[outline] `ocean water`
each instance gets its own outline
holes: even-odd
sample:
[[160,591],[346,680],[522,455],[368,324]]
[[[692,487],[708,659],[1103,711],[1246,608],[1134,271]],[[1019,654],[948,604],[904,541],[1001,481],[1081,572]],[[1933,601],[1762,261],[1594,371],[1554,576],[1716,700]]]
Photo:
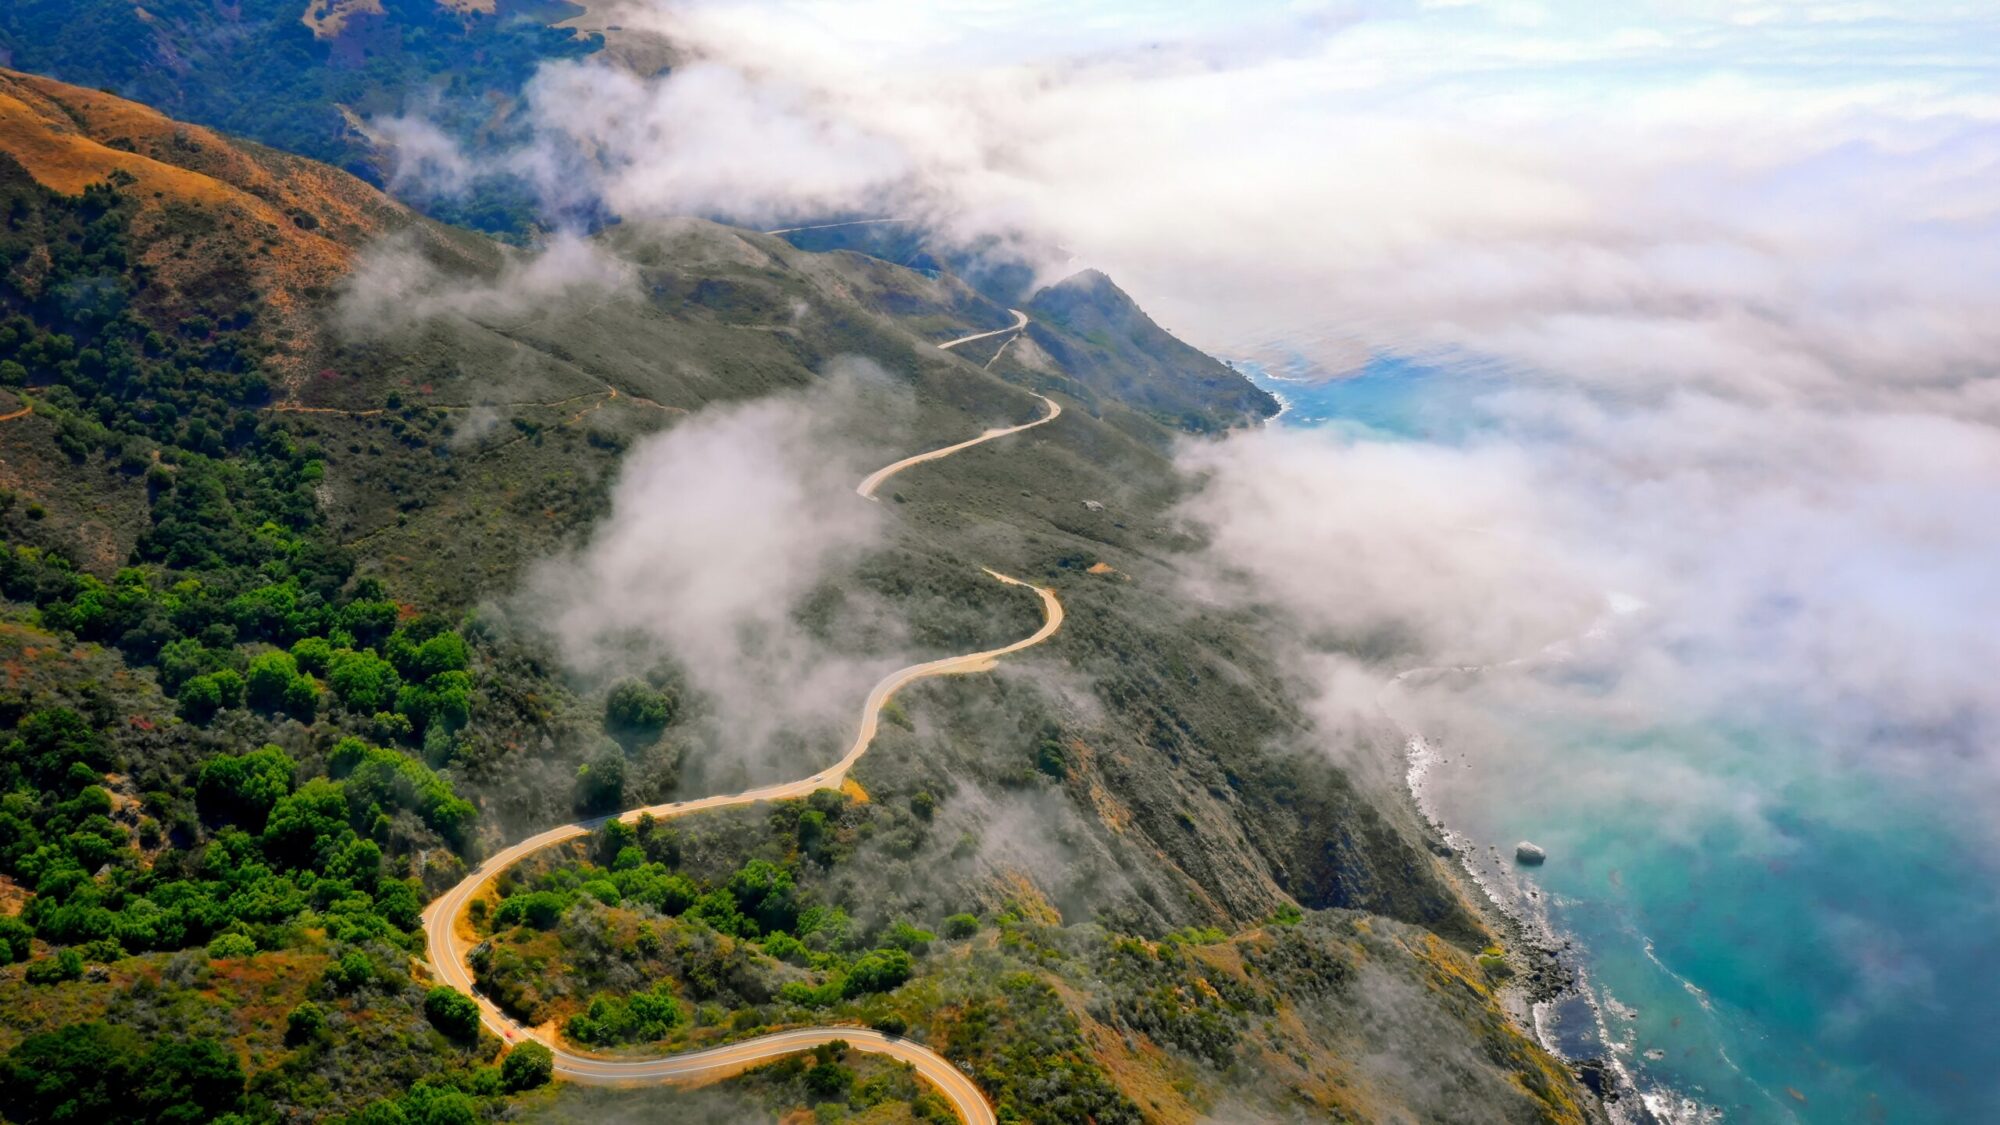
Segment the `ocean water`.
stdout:
[[[1879,769],[1867,743],[1881,732],[1832,726],[1815,716],[1788,714],[1785,700],[1733,701],[1733,712],[1612,723],[1587,706],[1564,708],[1561,699],[1589,700],[1592,677],[1618,674],[1585,661],[1491,670],[1452,688],[1441,714],[1478,716],[1423,729],[1434,756],[1421,784],[1428,807],[1470,850],[1494,888],[1569,940],[1592,1006],[1567,1004],[1544,1036],[1578,1054],[1610,1049],[1657,1113],[1624,1104],[1630,1121],[2000,1123],[2000,866],[1980,842],[1990,814],[1926,771]],[[1350,378],[1310,383],[1284,380],[1251,363],[1237,366],[1288,403],[1279,425],[1334,429],[1344,440],[1457,443],[1479,435],[1492,419],[1487,405],[1508,387],[1500,377],[1384,357]],[[1513,842],[1530,838],[1550,850],[1547,865],[1525,870],[1510,862]]]

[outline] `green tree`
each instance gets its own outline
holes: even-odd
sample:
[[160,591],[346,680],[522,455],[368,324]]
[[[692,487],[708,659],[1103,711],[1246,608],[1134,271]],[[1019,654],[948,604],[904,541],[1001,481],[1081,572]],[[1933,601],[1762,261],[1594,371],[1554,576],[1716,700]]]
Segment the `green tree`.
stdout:
[[31,954],[33,930],[17,916],[0,916],[0,965],[28,960]]
[[25,971],[25,979],[32,984],[49,984],[80,979],[84,962],[81,954],[76,948],[64,948],[49,957],[30,963]]
[[25,1039],[0,1062],[0,1104],[5,1106],[8,1119],[21,1124],[139,1120],[179,1125],[209,1122],[239,1107],[245,1080],[238,1058],[211,1039],[166,1038],[142,1054],[136,1035],[127,1029],[89,1021]]
[[454,631],[445,631],[437,634],[419,645],[409,660],[408,673],[413,679],[426,680],[442,673],[463,671],[469,666],[470,658],[469,648],[461,635]]
[[296,1005],[287,1015],[286,1043],[297,1045],[316,1037],[326,1029],[327,1022],[324,1010],[313,1001],[305,1000]]
[[170,694],[177,695],[188,681],[196,676],[226,668],[226,656],[204,646],[200,641],[192,636],[168,641],[159,651],[156,666],[161,686]]
[[203,765],[197,781],[197,803],[205,815],[233,820],[252,830],[261,830],[275,803],[291,791],[297,764],[278,746],[267,745],[243,755],[219,755]]
[[936,935],[929,931],[920,929],[906,921],[899,920],[891,925],[881,938],[883,944],[918,955],[926,953],[931,943],[936,940]]
[[449,1037],[463,1041],[476,1040],[481,1016],[476,1002],[459,991],[446,986],[436,986],[427,993],[424,1005],[426,1016],[437,1029]]
[[804,1082],[808,1091],[819,1101],[846,1101],[854,1083],[855,1075],[853,1070],[835,1061],[819,1061],[805,1073]]
[[623,755],[614,749],[606,749],[578,770],[573,791],[573,808],[582,813],[602,813],[616,810],[623,806],[626,765]]
[[180,713],[192,722],[205,723],[220,710],[240,706],[244,698],[244,681],[234,670],[225,669],[192,678],[182,685],[179,697]]
[[65,706],[30,712],[17,723],[18,744],[8,747],[8,757],[18,761],[27,777],[40,787],[51,788],[70,775],[72,765],[82,765],[94,774],[102,774],[112,767],[114,759],[109,745],[83,715]]
[[402,808],[416,812],[429,827],[454,846],[460,846],[476,812],[470,802],[456,795],[451,785],[422,762],[392,749],[366,746],[357,739],[345,739],[336,746],[329,763],[335,774],[346,774],[345,783],[352,807],[359,813],[377,805],[385,809]]
[[449,732],[459,730],[469,721],[472,684],[470,676],[462,671],[445,671],[434,676],[422,684],[406,684],[398,690],[396,705],[397,711],[408,719],[414,733],[422,734],[435,722]]
[[567,909],[569,904],[562,895],[548,891],[536,891],[523,894],[511,895],[501,902],[494,916],[496,927],[508,927],[524,925],[543,930],[551,928]]
[[133,1116],[133,1100],[143,1063],[135,1036],[127,1030],[92,1022],[66,1026],[50,1032],[29,1037],[8,1052],[0,1069],[0,1105],[4,1105],[7,1118],[22,1125],[61,1122],[81,1123],[120,1120]]
[[148,1057],[137,1102],[146,1109],[142,1117],[166,1125],[201,1125],[239,1107],[246,1081],[238,1057],[213,1040],[167,1038],[156,1044]]
[[797,923],[799,906],[791,873],[778,865],[760,858],[751,860],[731,876],[727,888],[743,914],[754,919],[764,931],[791,930]]
[[655,736],[671,722],[674,714],[674,700],[668,695],[654,689],[641,680],[625,679],[616,684],[607,696],[604,728],[613,735],[628,740],[646,739]]
[[298,668],[303,674],[324,675],[329,668],[333,653],[333,647],[327,639],[320,637],[305,637],[296,642],[290,650]]
[[265,824],[262,836],[265,849],[273,859],[289,867],[300,868],[316,864],[340,845],[350,830],[347,824],[349,808],[345,784],[324,778],[314,778],[277,802]]
[[266,711],[284,709],[288,693],[299,675],[296,659],[287,652],[274,651],[257,655],[250,663],[245,677],[246,697],[251,706]]
[[327,967],[324,977],[328,985],[340,994],[351,994],[375,981],[379,975],[375,964],[367,954],[357,949],[350,949],[335,963]]
[[367,651],[342,650],[332,654],[328,663],[327,682],[336,698],[350,711],[365,715],[393,708],[400,685],[400,679],[391,663]]
[[549,1082],[553,1076],[553,1056],[549,1048],[539,1043],[530,1041],[518,1044],[508,1054],[502,1063],[502,1082],[509,1091],[521,1091],[536,1088]]
[[899,949],[876,949],[856,960],[849,970],[843,989],[844,994],[850,998],[873,992],[889,991],[909,980],[912,970],[912,960],[908,953]]
[[282,702],[283,711],[304,723],[310,724],[315,720],[322,687],[311,675],[300,675],[291,681],[285,690]]
[[217,936],[208,943],[206,950],[207,956],[212,959],[225,959],[253,956],[257,950],[256,942],[247,936],[239,933],[226,933]]

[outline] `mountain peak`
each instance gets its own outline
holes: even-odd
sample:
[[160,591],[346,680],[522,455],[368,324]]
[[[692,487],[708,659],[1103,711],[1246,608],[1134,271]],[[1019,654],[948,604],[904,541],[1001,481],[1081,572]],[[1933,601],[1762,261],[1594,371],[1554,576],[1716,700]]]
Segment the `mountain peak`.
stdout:
[[1099,269],[1084,269],[1038,291],[1026,306],[1034,317],[1064,333],[1037,332],[1035,340],[1087,384],[1146,411],[1176,427],[1202,433],[1223,430],[1277,413],[1278,402],[1238,373],[1164,330],[1121,288]]
[[1108,275],[1095,268],[1086,268],[1069,275],[1053,284],[1047,288],[1084,288],[1097,289],[1108,288],[1123,296],[1123,292]]

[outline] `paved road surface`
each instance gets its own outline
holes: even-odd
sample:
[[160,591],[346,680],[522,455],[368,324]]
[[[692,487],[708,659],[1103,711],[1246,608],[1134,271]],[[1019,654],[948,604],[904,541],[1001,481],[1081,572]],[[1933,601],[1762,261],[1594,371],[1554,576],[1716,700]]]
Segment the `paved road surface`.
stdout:
[[978,436],[952,445],[903,459],[872,473],[857,486],[857,492],[863,497],[873,500],[880,485],[890,477],[914,465],[943,458],[970,447],[1039,426],[1055,420],[1061,413],[1061,405],[1037,393],[1037,396],[1049,409],[1043,417],[1027,423],[1010,427],[988,429]]
[[766,234],[775,235],[827,229],[832,229],[850,226],[894,224],[915,222],[916,220],[901,218],[873,218],[775,229],[762,231]]
[[1014,324],[1000,329],[972,334],[941,343],[936,346],[942,350],[948,350],[963,344],[1007,333],[1019,332],[1025,328],[1029,319],[1027,314],[1017,309],[1008,309],[1017,318]]

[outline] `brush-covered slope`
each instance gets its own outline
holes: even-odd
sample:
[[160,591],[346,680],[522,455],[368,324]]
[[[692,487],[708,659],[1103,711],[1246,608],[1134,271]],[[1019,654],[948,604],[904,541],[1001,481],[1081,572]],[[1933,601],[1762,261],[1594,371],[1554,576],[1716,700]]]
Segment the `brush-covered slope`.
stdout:
[[[1590,1114],[1570,1076],[1501,1017],[1486,932],[1400,794],[1371,791],[1325,753],[1270,638],[1283,624],[1190,602],[1185,580],[1197,543],[1172,515],[1182,491],[1158,405],[1110,390],[1168,369],[1253,414],[1257,399],[1203,367],[1102,286],[1047,299],[1027,336],[996,356],[940,351],[937,342],[1009,322],[1006,311],[956,280],[696,220],[615,228],[591,244],[529,255],[424,223],[341,174],[220,138],[86,92],[9,77],[0,147],[0,384],[0,725],[0,1024],[0,1101],[10,1118],[318,1120],[386,1100],[385,1119],[485,1119],[513,1114],[518,1075],[413,971],[418,907],[500,843],[580,815],[799,775],[838,754],[859,695],[748,757],[674,659],[574,672],[539,624],[529,574],[601,529],[612,484],[647,448],[724,403],[819,396],[850,380],[871,408],[829,415],[839,499],[881,532],[786,609],[784,631],[839,658],[886,665],[1006,643],[1036,626],[1033,604],[980,574],[989,565],[1053,587],[1069,610],[1061,632],[993,675],[927,683],[900,698],[849,790],[629,833],[609,829],[520,873],[468,923],[491,932],[478,971],[495,1000],[600,1050],[660,1051],[830,1020],[903,1028],[964,1065],[1004,1110],[1034,1122],[1306,1118],[1580,1120]],[[1041,413],[1033,389],[1065,405],[1056,422],[898,477],[876,508],[843,475]],[[789,1074],[857,1112],[873,1097],[832,1058]],[[679,478],[687,493],[730,487],[721,464]],[[196,232],[174,224],[183,207],[214,220]]]

